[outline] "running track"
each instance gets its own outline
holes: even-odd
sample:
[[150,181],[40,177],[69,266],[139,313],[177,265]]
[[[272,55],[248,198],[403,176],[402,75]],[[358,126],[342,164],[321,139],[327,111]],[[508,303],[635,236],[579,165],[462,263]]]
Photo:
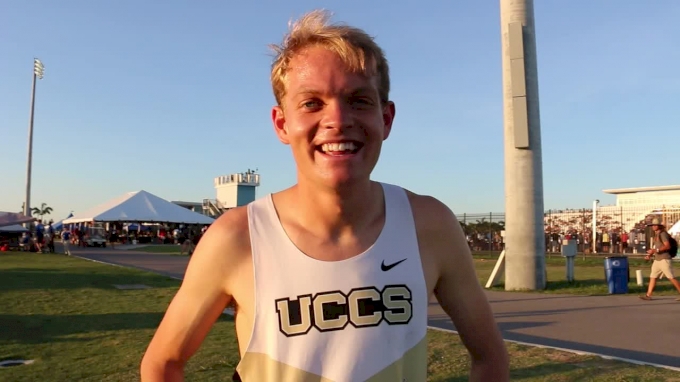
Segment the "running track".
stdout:
[[[653,301],[641,301],[636,296],[624,295],[600,296],[582,296],[497,292],[487,291],[487,295],[504,338],[511,341],[589,353],[631,361],[652,364],[680,370],[680,345],[677,334],[680,329],[680,302],[676,302],[674,296],[659,297]],[[74,249],[71,254],[87,259],[142,269],[181,279],[189,259],[183,256],[152,254],[131,250],[91,249]],[[435,300],[429,306],[429,323],[432,327],[447,330],[456,330]]]

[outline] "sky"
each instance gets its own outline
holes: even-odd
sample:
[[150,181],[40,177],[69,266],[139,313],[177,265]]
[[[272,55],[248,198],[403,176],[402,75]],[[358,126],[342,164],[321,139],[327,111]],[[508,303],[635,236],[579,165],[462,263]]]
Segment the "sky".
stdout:
[[[439,198],[458,214],[504,211],[503,123],[499,1],[266,1],[232,2],[224,0],[154,2],[133,0],[101,1],[4,0],[0,22],[0,163],[4,163],[0,184],[0,211],[19,211],[25,198],[27,143],[33,61],[36,56],[45,65],[45,75],[36,88],[31,205],[51,205],[53,219],[60,220],[71,211],[78,213],[125,193],[142,189],[169,200],[199,201],[215,197],[213,177],[255,169],[262,175],[257,197],[295,184],[295,166],[288,147],[276,140],[269,115],[274,101],[268,77],[272,56],[267,44],[280,43],[290,20],[319,7],[334,12],[333,20],[364,28],[383,47],[390,63],[393,99],[397,112],[391,136],[385,143],[373,178]],[[678,184],[678,129],[680,125],[680,2],[673,0],[575,0],[567,1],[536,1],[535,8],[543,164],[544,205],[546,209],[585,208],[598,198],[606,205],[614,203],[614,197],[603,194],[602,189]]]

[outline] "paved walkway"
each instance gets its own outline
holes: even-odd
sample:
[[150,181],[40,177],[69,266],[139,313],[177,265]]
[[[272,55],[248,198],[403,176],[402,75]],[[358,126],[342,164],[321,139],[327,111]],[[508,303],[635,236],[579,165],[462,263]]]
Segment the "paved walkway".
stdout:
[[[632,295],[592,296],[579,296],[526,293],[489,292],[487,294],[497,321],[505,339],[539,345],[555,347],[616,357],[642,362],[680,368],[680,302],[675,302],[675,296],[660,297],[653,301],[643,301]],[[177,278],[182,278],[188,261],[188,257],[146,253],[139,251],[129,250],[125,251],[105,249],[74,249],[73,255],[104,262],[143,269]],[[435,300],[429,306],[429,324],[434,327],[456,330]]]

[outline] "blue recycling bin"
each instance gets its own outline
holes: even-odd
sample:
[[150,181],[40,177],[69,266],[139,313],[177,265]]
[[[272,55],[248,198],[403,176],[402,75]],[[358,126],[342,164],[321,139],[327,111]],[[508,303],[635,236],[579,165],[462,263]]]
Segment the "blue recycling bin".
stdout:
[[625,256],[615,256],[611,257],[606,257],[604,261],[605,271],[605,278],[608,285],[609,294],[624,294],[628,293],[629,273],[629,269],[628,258]]

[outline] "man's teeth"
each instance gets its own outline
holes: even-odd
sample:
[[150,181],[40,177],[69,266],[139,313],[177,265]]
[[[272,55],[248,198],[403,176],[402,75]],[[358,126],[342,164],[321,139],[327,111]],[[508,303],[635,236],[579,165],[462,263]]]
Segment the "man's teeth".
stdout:
[[334,152],[353,151],[357,149],[356,145],[354,143],[350,142],[344,142],[342,143],[328,143],[321,145],[321,150],[324,152]]

